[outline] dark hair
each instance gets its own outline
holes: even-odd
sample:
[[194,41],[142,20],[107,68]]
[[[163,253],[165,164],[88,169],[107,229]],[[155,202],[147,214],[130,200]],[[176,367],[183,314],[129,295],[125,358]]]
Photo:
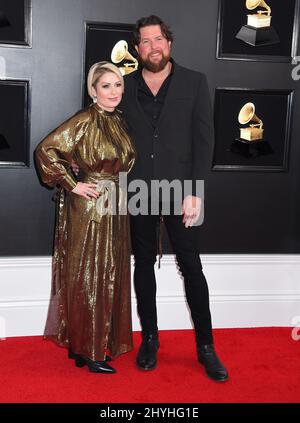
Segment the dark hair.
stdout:
[[150,15],[152,16],[144,17],[140,18],[136,23],[133,31],[132,42],[134,46],[139,44],[140,42],[140,29],[147,26],[155,25],[159,25],[162,33],[167,40],[172,42],[173,40],[173,36],[172,32],[167,24],[162,21],[162,19],[155,15]]

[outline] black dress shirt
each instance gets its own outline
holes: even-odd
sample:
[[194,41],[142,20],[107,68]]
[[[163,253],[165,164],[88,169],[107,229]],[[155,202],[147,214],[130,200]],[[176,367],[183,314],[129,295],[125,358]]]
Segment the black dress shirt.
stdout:
[[155,130],[162,108],[164,104],[173,73],[173,65],[170,73],[161,86],[156,96],[153,95],[153,94],[147,85],[142,75],[141,71],[138,72],[138,100],[144,112]]

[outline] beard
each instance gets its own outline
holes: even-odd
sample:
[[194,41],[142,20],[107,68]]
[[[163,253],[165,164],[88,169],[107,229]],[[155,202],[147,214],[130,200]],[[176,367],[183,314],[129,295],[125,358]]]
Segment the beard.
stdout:
[[149,71],[155,73],[157,73],[164,69],[170,59],[170,54],[166,56],[162,53],[162,57],[160,61],[161,62],[154,63],[149,60],[150,59],[145,59],[145,60],[140,57],[139,58],[139,62],[142,66],[143,67]]

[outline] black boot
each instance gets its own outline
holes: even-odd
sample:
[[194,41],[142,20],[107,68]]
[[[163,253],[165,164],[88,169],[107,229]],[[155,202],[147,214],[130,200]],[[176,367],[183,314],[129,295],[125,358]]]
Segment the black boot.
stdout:
[[219,382],[223,382],[227,380],[229,376],[227,370],[221,362],[216,354],[213,344],[205,344],[203,345],[197,346],[198,360],[200,363],[204,365],[207,375],[212,379]]
[[112,367],[105,361],[94,361],[88,358],[79,355],[75,360],[75,366],[80,368],[85,366],[86,364],[88,367],[90,372],[98,373],[111,374],[116,373],[116,370]]
[[147,335],[143,335],[141,345],[136,359],[136,363],[139,368],[143,370],[152,370],[156,368],[157,362],[157,353],[159,346],[158,334],[149,334]]

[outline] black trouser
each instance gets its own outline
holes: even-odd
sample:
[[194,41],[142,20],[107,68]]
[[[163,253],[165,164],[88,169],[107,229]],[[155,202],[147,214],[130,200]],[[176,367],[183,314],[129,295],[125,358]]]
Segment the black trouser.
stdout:
[[[163,215],[164,222],[168,235],[176,256],[179,267],[184,279],[186,298],[190,309],[195,331],[197,344],[209,344],[213,342],[208,288],[206,280],[202,271],[202,267],[199,255],[199,233],[200,227],[185,228],[181,215]],[[130,216],[132,248],[135,260],[134,281],[137,303],[137,308],[141,323],[143,334],[157,334],[156,283],[154,269],[154,265],[156,261],[157,249],[157,226],[159,223],[159,216],[151,215],[139,215],[135,216]]]

